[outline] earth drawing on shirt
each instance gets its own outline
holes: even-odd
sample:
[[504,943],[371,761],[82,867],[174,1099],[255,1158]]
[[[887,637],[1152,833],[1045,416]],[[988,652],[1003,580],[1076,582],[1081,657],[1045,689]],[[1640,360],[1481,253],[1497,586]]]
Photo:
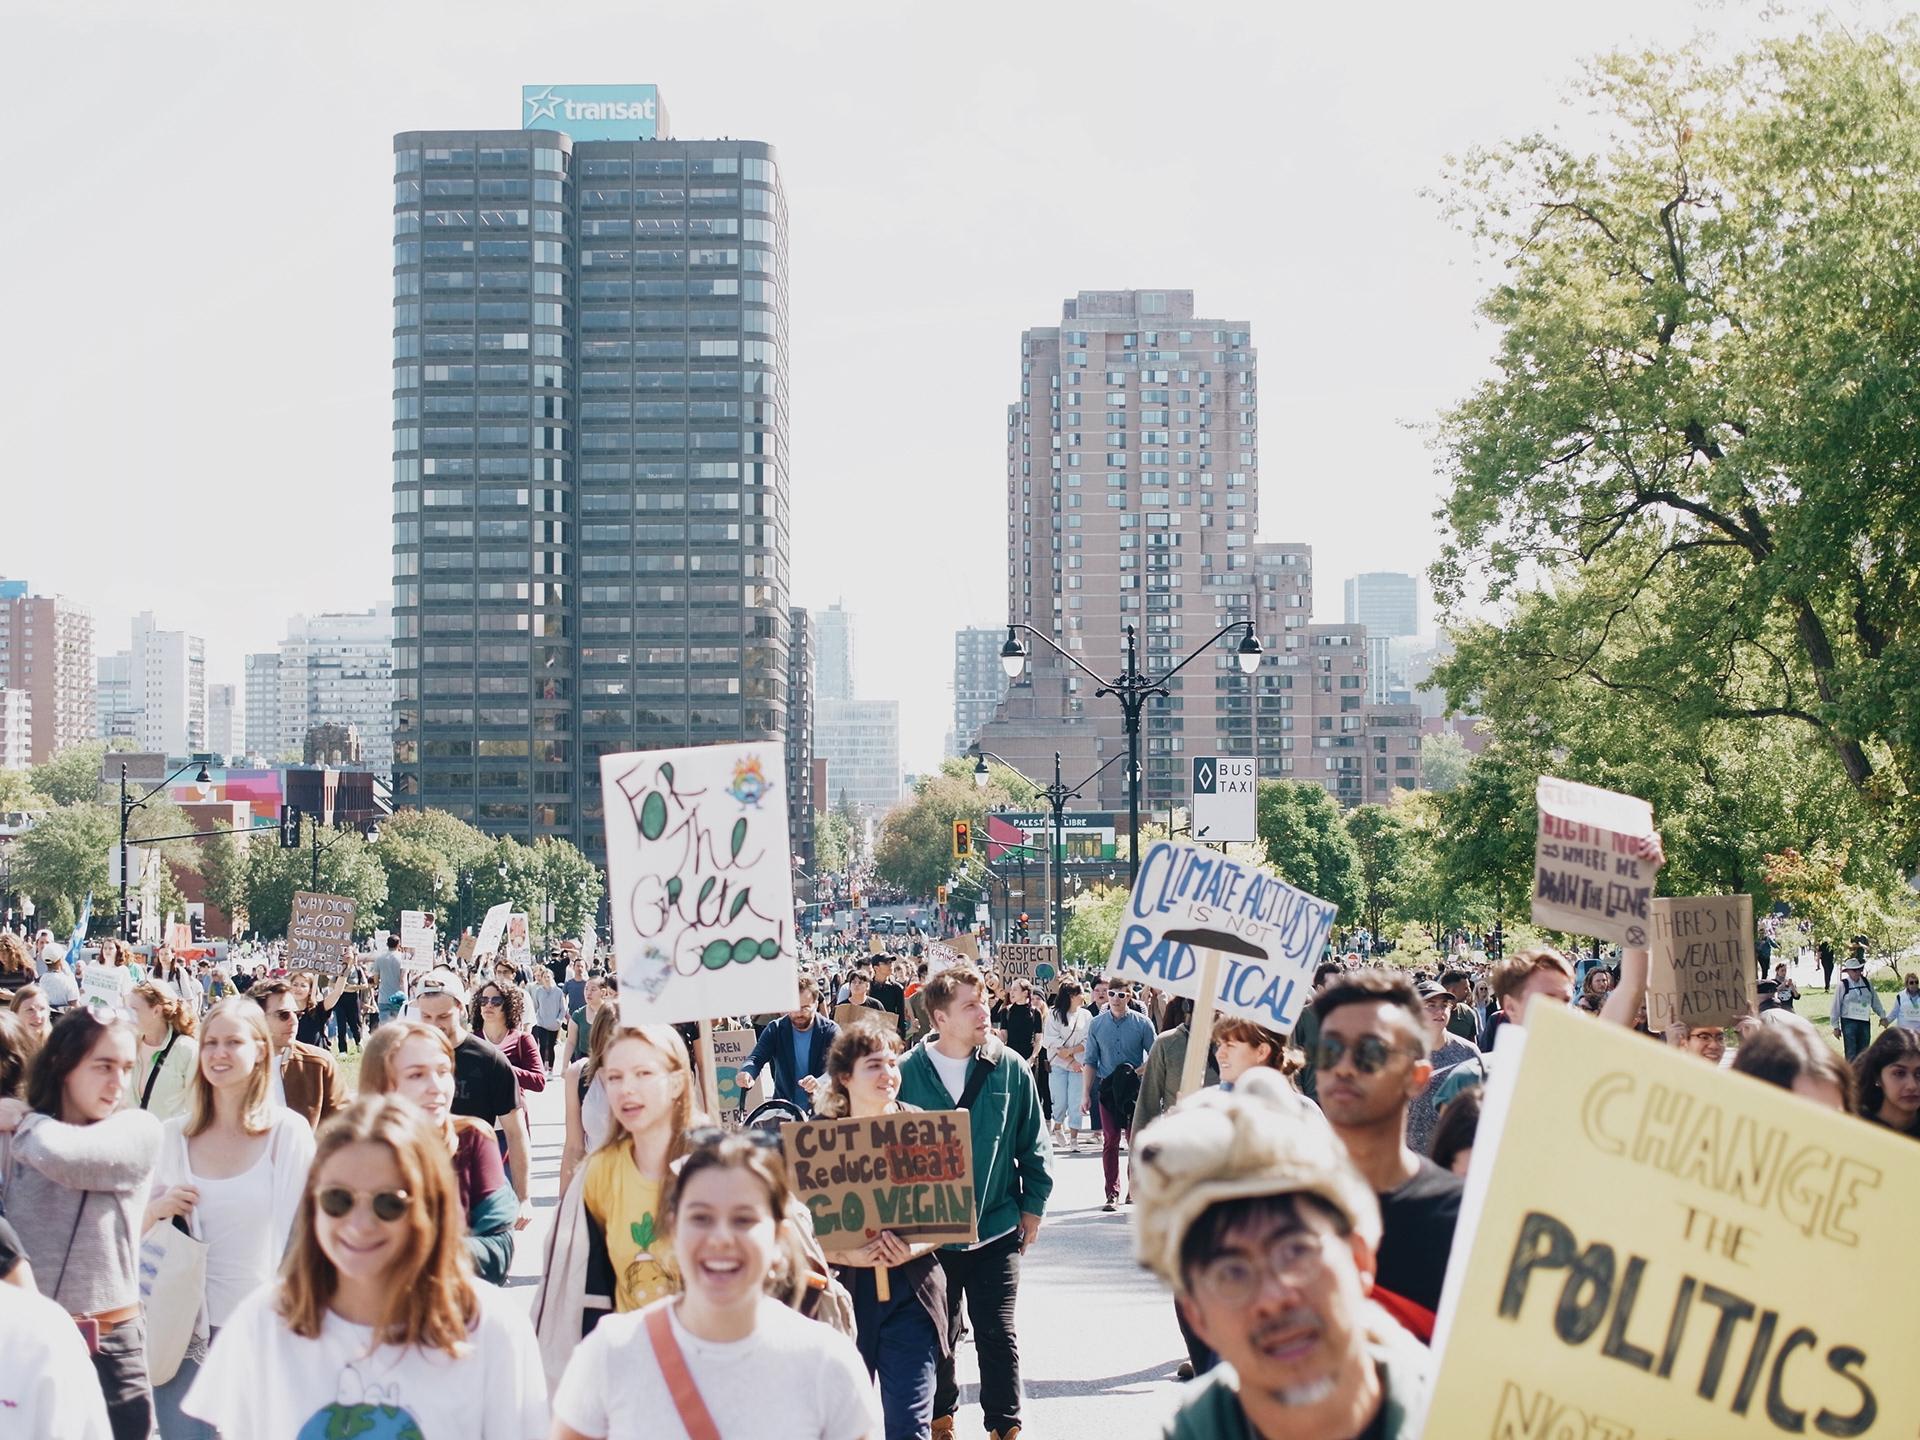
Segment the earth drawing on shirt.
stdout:
[[299,1429],[296,1440],[424,1440],[424,1434],[416,1420],[403,1407],[381,1403],[349,1403],[333,1402],[313,1416]]

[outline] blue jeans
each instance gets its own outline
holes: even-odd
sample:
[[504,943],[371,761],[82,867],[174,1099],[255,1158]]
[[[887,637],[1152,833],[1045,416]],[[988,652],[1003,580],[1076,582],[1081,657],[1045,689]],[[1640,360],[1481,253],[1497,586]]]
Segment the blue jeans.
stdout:
[[188,1358],[184,1358],[174,1376],[163,1384],[154,1387],[153,1400],[159,1440],[218,1440],[218,1432],[205,1422],[185,1414],[180,1407],[200,1371],[201,1361],[192,1357],[198,1349],[197,1342],[190,1346]]
[[1052,1067],[1050,1077],[1054,1121],[1070,1130],[1088,1128],[1087,1121],[1079,1112],[1084,1095],[1085,1076],[1080,1069],[1062,1064]]
[[878,1301],[872,1270],[849,1266],[836,1272],[849,1286],[855,1309],[857,1345],[870,1373],[877,1379],[883,1406],[885,1440],[919,1440],[930,1433],[940,1343],[933,1319],[899,1271],[890,1280],[891,1300]]

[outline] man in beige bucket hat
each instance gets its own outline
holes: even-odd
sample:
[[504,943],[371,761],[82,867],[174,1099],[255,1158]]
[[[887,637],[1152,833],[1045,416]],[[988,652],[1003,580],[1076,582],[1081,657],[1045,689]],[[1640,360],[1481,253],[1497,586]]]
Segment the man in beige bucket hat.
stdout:
[[1412,1440],[1421,1433],[1431,1377],[1429,1352],[1370,1298],[1381,1225],[1376,1199],[1315,1107],[1275,1072],[1254,1071],[1231,1090],[1211,1089],[1191,1097],[1137,1135],[1134,1159],[1136,1257],[1172,1285],[1183,1317],[1225,1362],[1196,1384],[1164,1434],[1171,1440]]

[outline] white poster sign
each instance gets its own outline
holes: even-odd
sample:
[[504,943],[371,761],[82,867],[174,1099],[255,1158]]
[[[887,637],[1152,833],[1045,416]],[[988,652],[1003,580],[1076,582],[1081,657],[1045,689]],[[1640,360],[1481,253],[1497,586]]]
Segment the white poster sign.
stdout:
[[1313,972],[1321,958],[1337,907],[1299,890],[1268,872],[1199,845],[1162,839],[1146,848],[1105,973],[1199,1000],[1202,970],[1200,951],[1219,954],[1216,1008],[1280,1032],[1291,1032],[1310,992]]
[[1257,761],[1253,758],[1202,756],[1193,759],[1191,821],[1193,840],[1210,844],[1231,843],[1251,843],[1257,840]]
[[511,902],[503,902],[490,908],[486,913],[474,946],[475,955],[489,959],[494,955],[505,932],[509,916],[512,909]]
[[1537,781],[1536,877],[1530,917],[1536,926],[1614,941],[1628,947],[1648,947],[1650,934],[1650,903],[1659,868],[1641,853],[1641,842],[1654,831],[1652,808],[1644,799],[1543,775]]
[[435,945],[435,932],[433,918],[428,912],[403,910],[401,914],[400,934],[404,968],[410,971],[424,971],[432,967]]
[[797,957],[783,754],[780,744],[760,742],[601,756],[613,942],[624,1023],[673,1022],[793,1010],[798,1004]]

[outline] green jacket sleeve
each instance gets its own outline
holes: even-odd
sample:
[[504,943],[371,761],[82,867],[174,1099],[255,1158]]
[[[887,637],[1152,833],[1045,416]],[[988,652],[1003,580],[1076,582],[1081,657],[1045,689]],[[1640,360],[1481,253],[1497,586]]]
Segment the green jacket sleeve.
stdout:
[[1023,1214],[1041,1216],[1053,1188],[1050,1141],[1032,1074],[1020,1060],[1008,1053],[1000,1063],[1014,1067],[1014,1080],[1018,1093],[1010,1097],[1008,1112],[1011,1145],[1019,1185],[1019,1208]]
[[476,1202],[468,1218],[468,1233],[464,1240],[479,1279],[495,1284],[503,1283],[509,1271],[514,1250],[514,1226],[520,1206],[511,1185],[498,1188]]

